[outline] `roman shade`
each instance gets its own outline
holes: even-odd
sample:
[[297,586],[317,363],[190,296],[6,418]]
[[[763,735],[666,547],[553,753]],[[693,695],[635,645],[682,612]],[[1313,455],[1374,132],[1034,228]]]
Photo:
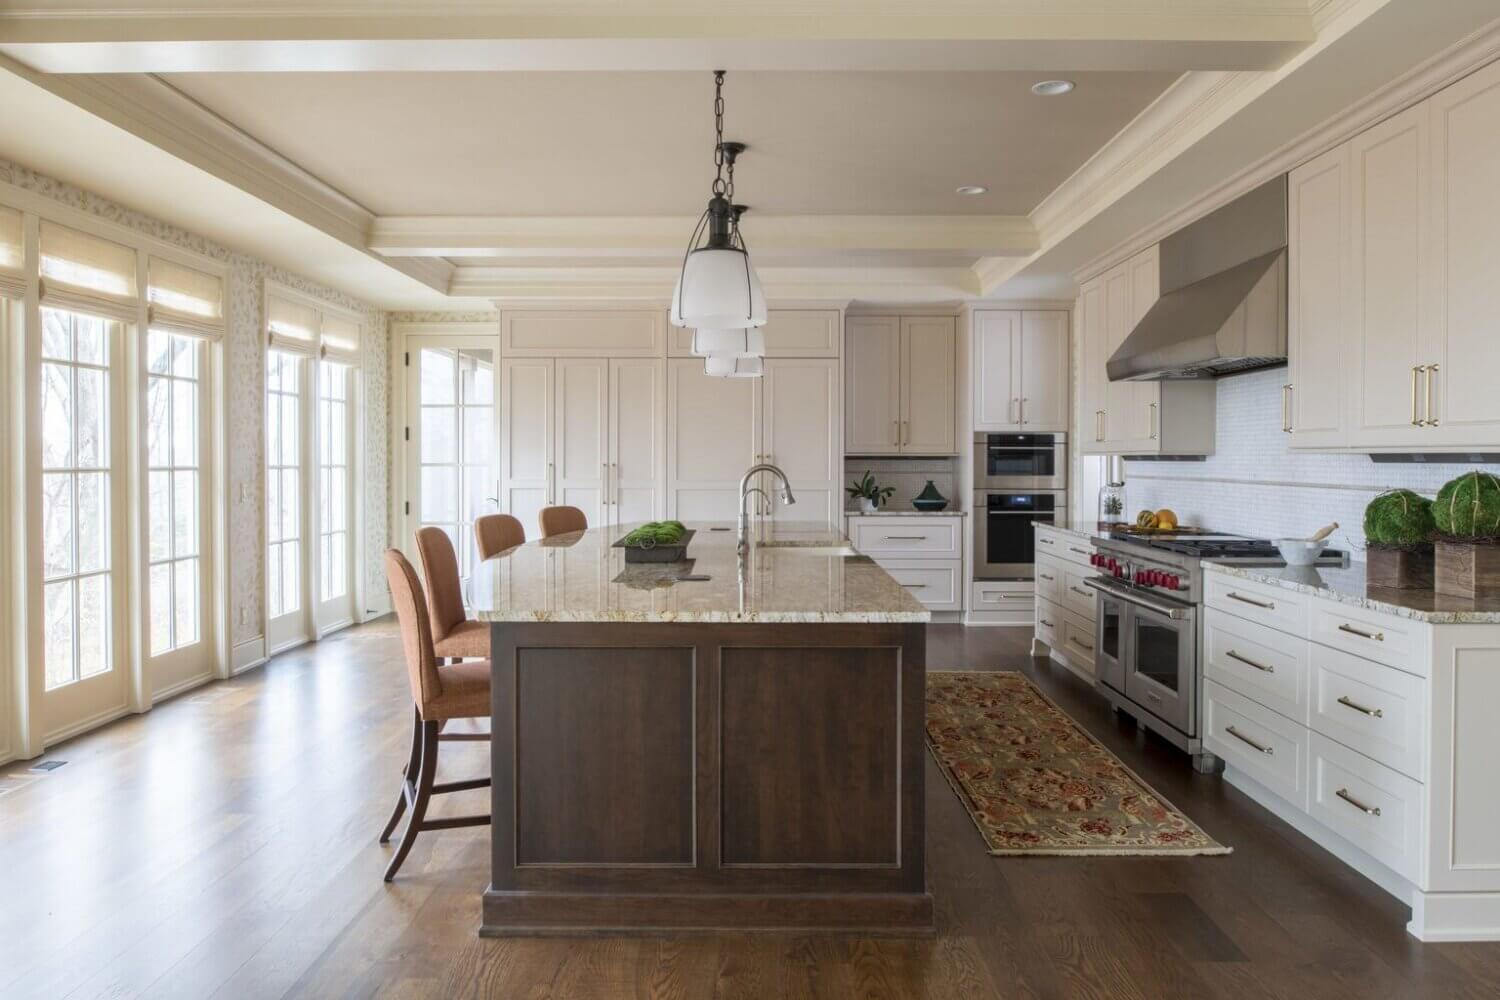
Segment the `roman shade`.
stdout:
[[323,356],[335,359],[352,361],[357,359],[360,347],[361,329],[359,324],[348,318],[323,313],[321,327],[321,352]]
[[267,322],[268,344],[275,349],[306,354],[314,354],[318,346],[320,323],[319,312],[311,306],[272,294],[267,296]]
[[42,302],[49,306],[113,318],[126,322],[137,322],[139,291],[136,274],[137,252],[132,248],[42,219],[40,223],[40,269]]
[[25,292],[24,256],[22,216],[21,212],[0,206],[0,297],[21,298]]
[[218,276],[165,259],[151,256],[148,263],[149,328],[218,340],[224,335],[224,283]]

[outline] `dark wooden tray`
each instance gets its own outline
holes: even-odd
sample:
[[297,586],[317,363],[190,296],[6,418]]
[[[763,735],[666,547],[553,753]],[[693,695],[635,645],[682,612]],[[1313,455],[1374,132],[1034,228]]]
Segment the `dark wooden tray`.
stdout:
[[695,529],[687,529],[682,537],[677,543],[668,545],[662,544],[649,548],[625,544],[624,539],[616,541],[612,546],[624,549],[626,563],[666,563],[685,561],[687,548],[695,534]]

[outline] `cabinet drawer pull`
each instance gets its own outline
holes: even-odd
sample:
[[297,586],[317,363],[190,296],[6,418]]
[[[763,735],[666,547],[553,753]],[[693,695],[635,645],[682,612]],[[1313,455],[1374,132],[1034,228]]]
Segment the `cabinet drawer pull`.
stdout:
[[1078,587],[1074,587],[1070,586],[1069,590],[1084,597],[1092,599],[1092,595],[1090,592]]
[[1091,553],[1089,550],[1083,549],[1073,546],[1069,546],[1069,551],[1082,555],[1090,555]]
[[1418,403],[1418,385],[1419,373],[1426,371],[1426,366],[1412,366],[1411,387],[1411,424],[1419,427],[1424,425],[1424,420],[1419,416]]
[[1337,703],[1368,716],[1376,718],[1383,718],[1383,710],[1369,708],[1352,701],[1346,696],[1341,696],[1337,699]]
[[1232,725],[1226,727],[1226,732],[1248,745],[1257,751],[1265,755],[1274,755],[1274,748],[1260,743],[1248,737],[1241,733]]
[[1276,669],[1272,666],[1263,664],[1242,655],[1231,649],[1227,651],[1225,655],[1230,658],[1250,666],[1255,669],[1268,673],[1274,673]]
[[928,585],[917,583],[903,583],[902,586],[909,589],[925,589]]
[[1338,626],[1338,630],[1363,638],[1378,641],[1384,641],[1384,636],[1383,632],[1368,632],[1352,627],[1346,623],[1342,623]]
[[1038,575],[1039,579],[1045,580],[1050,582],[1054,582],[1055,578],[1046,574],[1040,573]]
[[1231,591],[1226,593],[1227,597],[1261,608],[1269,610],[1274,610],[1276,606],[1274,602],[1261,601],[1241,595],[1236,592]]
[[1068,641],[1081,648],[1089,652],[1093,652],[1094,648],[1093,644],[1088,644],[1084,643],[1073,636],[1069,636]]
[[912,536],[892,536],[888,535],[884,537],[886,541],[923,541],[927,539],[926,535]]
[[1381,816],[1381,809],[1378,807],[1370,807],[1359,801],[1351,795],[1346,788],[1340,788],[1335,791],[1336,796],[1368,815],[1377,817]]
[[1053,628],[1056,626],[1051,622],[1044,618],[1038,620],[1042,625],[1048,628]]
[[1038,543],[1048,545],[1050,546],[1055,544],[1054,540],[1048,538],[1042,537],[1037,538]]
[[990,602],[997,600],[1015,600],[1030,599],[1030,595],[1006,593],[1000,593],[986,595],[983,599]]

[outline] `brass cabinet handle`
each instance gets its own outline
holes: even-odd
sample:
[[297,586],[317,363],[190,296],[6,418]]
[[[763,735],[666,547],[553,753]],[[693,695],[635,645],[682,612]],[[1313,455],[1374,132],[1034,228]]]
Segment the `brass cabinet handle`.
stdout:
[[1366,805],[1350,795],[1346,788],[1341,788],[1336,790],[1335,794],[1341,799],[1368,815],[1378,817],[1382,814],[1379,807],[1371,807]]
[[1026,422],[1025,413],[1025,406],[1029,399],[1023,396],[1020,400],[1019,412],[1020,422],[1024,427]]
[[1226,727],[1226,732],[1240,740],[1259,752],[1265,755],[1274,755],[1274,748],[1260,743],[1248,737],[1241,733],[1232,725]]
[[1153,402],[1148,404],[1149,410],[1149,422],[1150,432],[1149,436],[1151,440],[1156,440],[1158,436],[1157,404]]
[[1383,710],[1369,708],[1352,701],[1346,696],[1341,696],[1337,699],[1337,703],[1368,716],[1376,718],[1383,718]]
[[1018,408],[1018,398],[1012,397],[1009,402],[1007,418],[1010,423],[1019,423],[1019,418],[1015,415]]
[[1056,579],[1054,577],[1044,574],[1038,574],[1039,578],[1051,582]]
[[1055,544],[1053,540],[1049,538],[1042,537],[1038,537],[1037,540],[1039,544],[1053,545]]
[[899,446],[901,442],[900,435],[900,419],[896,420],[893,420],[893,443]]
[[548,504],[555,504],[555,486],[554,463],[550,462],[547,465],[547,484]]
[[1291,394],[1293,387],[1292,383],[1282,385],[1282,413],[1283,419],[1282,426],[1282,430],[1287,433],[1291,433],[1292,429],[1291,402]]
[[1102,442],[1104,439],[1104,422],[1105,410],[1096,410],[1096,442]]
[[1226,593],[1227,597],[1261,608],[1269,610],[1274,610],[1275,606],[1274,602],[1269,602],[1261,601],[1246,597],[1235,592],[1231,591]]
[[900,442],[903,445],[910,444],[910,420],[904,420],[901,422],[902,426],[902,438]]
[[602,503],[606,506],[610,505],[609,490],[609,486],[608,463],[601,463],[601,485]]
[[1338,627],[1339,631],[1355,635],[1359,637],[1376,641],[1384,641],[1384,636],[1383,632],[1367,632],[1353,627],[1345,623],[1341,623]]
[[618,463],[611,463],[610,466],[612,477],[612,502],[615,506],[619,504],[619,482]]
[[1230,658],[1245,664],[1263,672],[1271,673],[1275,673],[1275,668],[1269,665],[1265,665],[1240,654],[1232,649],[1227,651],[1225,655]]
[[1415,426],[1424,426],[1424,420],[1419,416],[1418,399],[1418,382],[1419,374],[1426,370],[1426,366],[1413,366],[1411,380],[1411,423]]
[[1090,550],[1083,549],[1073,546],[1069,546],[1069,551],[1083,555],[1089,555],[1091,554]]
[[1070,586],[1069,590],[1087,598],[1093,598],[1090,592],[1078,587],[1074,587]]
[[1426,398],[1425,403],[1426,425],[1433,427],[1438,426],[1438,420],[1432,416],[1433,398],[1433,375],[1440,369],[1438,364],[1426,365]]

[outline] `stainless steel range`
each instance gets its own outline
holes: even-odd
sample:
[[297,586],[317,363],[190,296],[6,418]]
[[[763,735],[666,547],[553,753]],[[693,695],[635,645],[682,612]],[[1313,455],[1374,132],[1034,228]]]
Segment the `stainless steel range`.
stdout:
[[[1097,551],[1090,559],[1101,574],[1085,581],[1096,590],[1096,684],[1117,710],[1125,712],[1193,756],[1194,767],[1201,771],[1217,770],[1218,759],[1202,750],[1200,724],[1203,577],[1202,560],[1211,559],[1250,565],[1285,565],[1270,541],[1233,535],[1186,532],[1168,535],[1110,534],[1093,538]],[[1347,565],[1347,553],[1326,549],[1318,565]]]

